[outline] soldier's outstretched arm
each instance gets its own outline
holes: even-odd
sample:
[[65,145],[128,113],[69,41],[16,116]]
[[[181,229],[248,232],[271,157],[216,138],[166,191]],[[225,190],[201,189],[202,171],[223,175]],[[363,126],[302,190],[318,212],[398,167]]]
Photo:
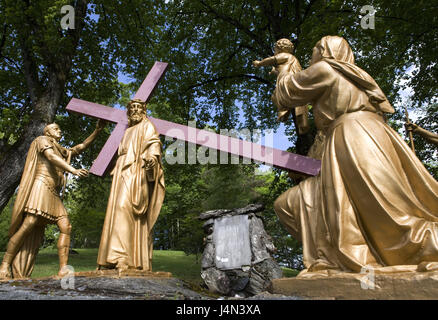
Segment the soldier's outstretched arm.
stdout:
[[107,122],[100,119],[99,119],[96,124],[96,128],[90,136],[85,139],[82,143],[77,145],[72,148],[71,147],[72,154],[73,156],[79,154],[87,148],[88,148],[91,143],[95,140],[99,133],[103,130],[107,123]]
[[54,153],[53,149],[49,148],[44,151],[44,155],[52,164],[65,171],[67,171],[77,176],[83,177],[88,175],[88,171],[85,169],[76,169],[67,163],[63,158],[59,156]]

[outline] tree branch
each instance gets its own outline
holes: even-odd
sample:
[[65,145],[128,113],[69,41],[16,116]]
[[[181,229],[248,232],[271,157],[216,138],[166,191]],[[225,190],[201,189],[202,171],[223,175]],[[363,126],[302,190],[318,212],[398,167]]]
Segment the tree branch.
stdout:
[[26,82],[29,92],[30,97],[33,104],[37,104],[36,103],[39,98],[40,93],[42,90],[38,75],[38,70],[31,52],[26,43],[26,37],[22,37],[21,42],[21,47],[23,62],[24,71]]
[[201,0],[200,2],[208,11],[208,12],[212,14],[217,18],[235,27],[243,32],[256,42],[263,48],[264,46],[264,42],[254,33],[250,31],[248,27],[245,26],[238,21],[234,19],[229,16],[222,14],[206,3],[204,2],[206,1]]
[[306,21],[307,18],[310,13],[313,6],[318,0],[310,0],[304,11],[304,13],[303,15],[299,15],[299,19],[296,26],[296,32],[297,38],[294,42],[295,50],[296,50],[300,42],[301,28],[302,24]]
[[5,22],[3,29],[3,34],[2,38],[0,42],[0,59],[3,56],[2,53],[4,46],[6,42],[7,30],[8,26]]
[[186,91],[189,91],[197,87],[200,87],[208,84],[217,82],[230,79],[243,78],[245,78],[258,81],[268,85],[272,85],[272,82],[258,76],[249,74],[235,74],[237,75],[233,75],[223,76],[207,80],[188,87]]

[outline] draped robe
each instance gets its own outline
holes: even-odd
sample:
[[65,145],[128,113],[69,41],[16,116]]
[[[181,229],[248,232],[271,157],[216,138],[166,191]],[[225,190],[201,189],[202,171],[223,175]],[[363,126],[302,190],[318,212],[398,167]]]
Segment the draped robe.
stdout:
[[[139,123],[127,129],[118,149],[118,159],[112,172],[113,178],[98,254],[98,265],[111,268],[126,264],[129,268],[149,271],[153,270],[151,266],[153,247],[152,229],[158,217],[164,198],[164,178],[161,160],[161,144],[158,133],[154,125],[146,118]],[[152,157],[156,159],[156,166],[148,170],[145,166],[145,160]]]

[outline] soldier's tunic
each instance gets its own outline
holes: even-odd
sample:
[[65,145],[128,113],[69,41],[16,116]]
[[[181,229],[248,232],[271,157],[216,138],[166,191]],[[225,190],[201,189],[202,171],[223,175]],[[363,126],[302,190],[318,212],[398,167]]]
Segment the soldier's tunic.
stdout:
[[51,149],[59,156],[67,160],[69,150],[61,146],[52,138],[44,136],[40,136],[34,141],[37,152],[37,161],[32,189],[24,209],[25,212],[44,217],[52,222],[56,222],[60,218],[67,215],[66,210],[59,196],[64,180],[64,171],[50,163],[44,155],[44,150]]

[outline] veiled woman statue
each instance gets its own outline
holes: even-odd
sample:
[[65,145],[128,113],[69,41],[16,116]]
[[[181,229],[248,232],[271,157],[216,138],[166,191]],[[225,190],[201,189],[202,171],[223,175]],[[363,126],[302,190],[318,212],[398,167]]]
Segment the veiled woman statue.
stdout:
[[317,128],[325,134],[320,175],[309,178],[285,192],[275,201],[274,208],[281,221],[290,233],[303,244],[303,257],[305,268],[299,276],[329,275],[341,272],[361,272],[363,267],[372,268],[378,272],[425,271],[438,269],[438,182],[432,177],[409,147],[393,129],[384,122],[384,113],[393,113],[394,110],[377,84],[370,75],[354,64],[353,52],[345,39],[337,36],[325,36],[314,47],[310,68],[278,78],[273,100],[279,108],[290,108],[311,103]]

